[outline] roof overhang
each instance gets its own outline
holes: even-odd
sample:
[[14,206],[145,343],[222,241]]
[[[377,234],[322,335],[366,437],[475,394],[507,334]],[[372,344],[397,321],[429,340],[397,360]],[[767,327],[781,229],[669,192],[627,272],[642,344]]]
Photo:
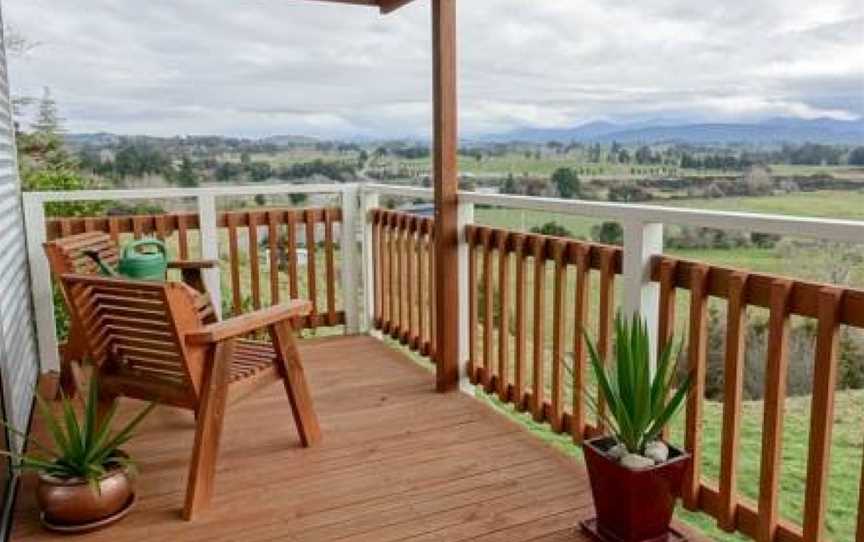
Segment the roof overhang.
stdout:
[[382,13],[389,13],[398,9],[412,2],[414,0],[315,0],[318,1],[323,1],[347,4],[362,5],[378,7]]

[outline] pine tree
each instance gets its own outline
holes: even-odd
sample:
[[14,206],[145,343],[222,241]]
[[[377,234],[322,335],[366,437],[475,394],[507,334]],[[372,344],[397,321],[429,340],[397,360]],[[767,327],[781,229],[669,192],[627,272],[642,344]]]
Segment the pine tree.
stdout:
[[61,134],[64,130],[62,126],[63,119],[59,117],[57,105],[51,94],[50,90],[47,86],[43,88],[43,95],[39,102],[37,118],[32,125],[33,129],[40,133],[51,135],[56,135]]
[[197,187],[199,184],[198,178],[194,170],[194,166],[188,156],[184,156],[182,159],[179,171],[177,177],[177,184],[182,187]]

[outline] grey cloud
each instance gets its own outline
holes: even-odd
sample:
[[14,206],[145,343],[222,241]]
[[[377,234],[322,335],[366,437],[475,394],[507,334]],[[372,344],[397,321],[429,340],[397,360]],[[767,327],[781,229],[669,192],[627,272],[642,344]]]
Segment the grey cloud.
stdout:
[[[295,1],[171,0],[5,0],[5,19],[41,45],[26,57],[10,61],[14,92],[37,95],[44,84],[51,87],[72,129],[157,133],[225,133],[251,136],[278,133],[304,133],[312,135],[423,136],[429,133],[431,105],[428,0],[421,0],[386,18],[369,9]],[[466,134],[525,126],[564,126],[602,118],[663,117],[732,120],[785,114],[850,118],[864,114],[864,67],[861,62],[864,7],[848,0],[735,0],[707,5],[685,0],[624,1],[611,5],[603,0],[467,0],[460,2],[460,100],[463,130]]]

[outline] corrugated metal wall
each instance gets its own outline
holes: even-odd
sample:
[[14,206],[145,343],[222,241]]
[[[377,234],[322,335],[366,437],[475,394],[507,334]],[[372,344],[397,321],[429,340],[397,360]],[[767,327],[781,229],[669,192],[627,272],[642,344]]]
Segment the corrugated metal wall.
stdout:
[[[14,426],[23,429],[27,428],[38,372],[38,360],[34,331],[21,203],[10,96],[2,21],[2,7],[0,7],[0,377],[2,381],[3,403],[6,418]],[[19,449],[22,444],[19,439],[9,437],[10,447]],[[3,527],[8,519],[8,510],[3,510]],[[5,509],[12,500],[7,493]]]

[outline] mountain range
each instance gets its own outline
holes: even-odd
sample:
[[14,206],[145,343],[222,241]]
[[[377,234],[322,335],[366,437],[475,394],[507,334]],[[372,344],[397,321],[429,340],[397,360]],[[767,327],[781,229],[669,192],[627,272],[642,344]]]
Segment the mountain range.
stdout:
[[504,133],[481,136],[476,140],[484,142],[506,142],[519,141],[537,143],[553,141],[566,142],[589,142],[608,143],[615,141],[624,144],[652,144],[669,142],[698,144],[727,143],[767,144],[811,142],[815,143],[864,145],[864,120],[845,121],[826,118],[810,119],[775,118],[753,123],[704,123],[672,124],[656,121],[632,123],[593,122],[570,128],[547,129],[525,128]]

